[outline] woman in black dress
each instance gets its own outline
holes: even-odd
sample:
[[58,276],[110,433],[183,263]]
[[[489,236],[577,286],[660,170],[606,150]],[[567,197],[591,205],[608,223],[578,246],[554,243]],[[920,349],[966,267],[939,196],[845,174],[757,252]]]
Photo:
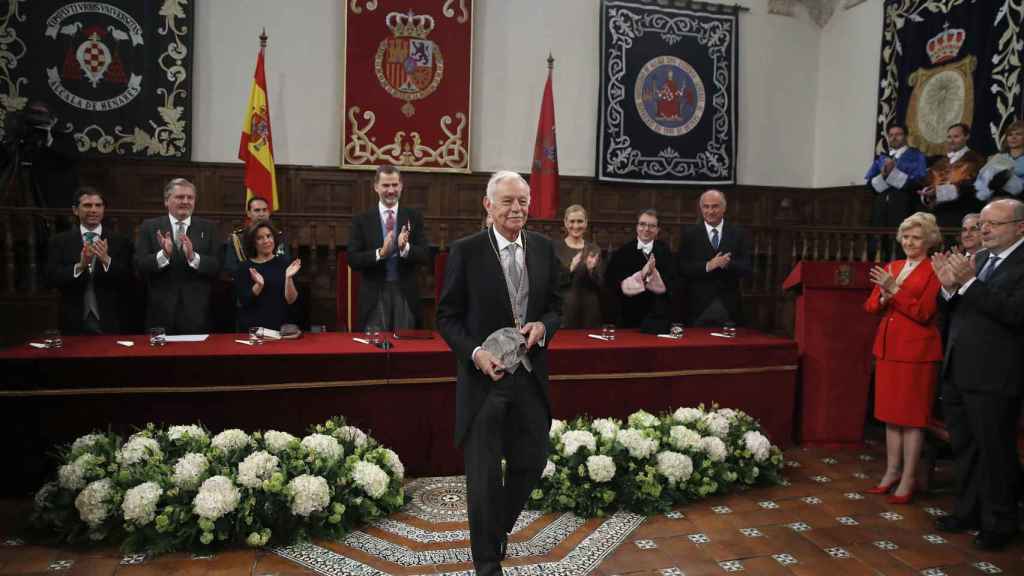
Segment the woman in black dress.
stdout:
[[244,332],[253,326],[277,330],[288,321],[288,306],[296,300],[298,295],[293,279],[300,269],[301,261],[297,259],[289,263],[281,256],[276,254],[275,232],[268,222],[258,222],[247,231],[244,246],[249,259],[241,264],[235,275],[235,291],[239,306],[239,329]]
[[588,224],[587,212],[583,206],[576,204],[566,208],[564,219],[566,235],[562,242],[556,242],[556,253],[561,263],[560,289],[563,297],[563,328],[593,328],[602,325],[601,288],[603,280],[600,265],[601,256],[599,248],[591,242],[585,240]]

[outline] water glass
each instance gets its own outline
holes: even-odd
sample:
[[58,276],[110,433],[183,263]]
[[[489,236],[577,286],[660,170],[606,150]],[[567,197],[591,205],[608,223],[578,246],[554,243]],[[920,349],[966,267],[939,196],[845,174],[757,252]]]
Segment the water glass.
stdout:
[[616,328],[614,324],[609,324],[602,325],[602,330],[601,334],[606,340],[610,341],[614,341],[616,337]]
[[310,332],[315,333],[325,333],[328,331],[326,325],[322,324],[312,324],[310,327]]
[[737,336],[737,330],[735,322],[725,322],[722,328],[722,332],[728,336],[733,337]]
[[685,330],[682,323],[671,323],[669,334],[674,338],[679,339],[683,338],[685,334]]
[[377,345],[381,343],[381,335],[380,328],[375,325],[367,325],[365,331],[365,339],[372,345]]
[[248,331],[250,344],[255,345],[261,345],[263,342],[263,336],[262,329],[258,327],[250,327]]
[[59,331],[55,329],[48,329],[43,332],[43,343],[47,349],[61,349],[63,345],[62,337]]
[[156,326],[149,329],[149,340],[151,346],[164,346],[166,343],[166,330],[162,327]]

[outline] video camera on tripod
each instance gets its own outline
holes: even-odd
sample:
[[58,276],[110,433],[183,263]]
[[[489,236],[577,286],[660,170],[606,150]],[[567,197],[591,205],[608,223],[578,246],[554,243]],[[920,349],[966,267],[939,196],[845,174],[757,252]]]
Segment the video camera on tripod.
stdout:
[[7,117],[4,144],[8,147],[16,147],[23,157],[30,152],[51,145],[53,140],[52,129],[57,120],[44,102],[35,101],[30,103],[25,109]]

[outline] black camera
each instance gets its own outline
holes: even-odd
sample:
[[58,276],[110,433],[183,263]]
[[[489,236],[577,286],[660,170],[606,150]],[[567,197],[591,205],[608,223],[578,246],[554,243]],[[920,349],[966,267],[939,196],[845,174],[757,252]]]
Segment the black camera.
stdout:
[[48,139],[49,131],[54,124],[54,117],[45,103],[37,102],[32,102],[23,110],[7,116],[5,141],[10,144],[16,144],[27,147],[40,146],[46,146]]

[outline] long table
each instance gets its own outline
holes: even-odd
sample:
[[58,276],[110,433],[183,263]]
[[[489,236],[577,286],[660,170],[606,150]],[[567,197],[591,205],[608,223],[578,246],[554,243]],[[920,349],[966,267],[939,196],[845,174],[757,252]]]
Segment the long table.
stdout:
[[[213,334],[204,342],[175,343],[151,348],[144,336],[65,337],[63,349],[38,349],[23,345],[0,351],[5,383],[0,389],[0,434],[15,441],[15,451],[23,458],[22,476],[8,477],[5,493],[36,487],[47,466],[41,455],[55,445],[95,429],[110,429],[125,434],[150,422],[167,424],[201,422],[215,432],[227,428],[284,430],[300,436],[311,425],[340,414],[398,452],[411,475],[460,473],[461,453],[453,446],[455,358],[442,339],[396,341],[388,351],[354,341],[351,333],[308,334],[299,339],[248,346],[234,341],[242,335]],[[565,419],[582,414],[623,418],[639,408],[653,412],[710,402],[744,410],[760,419],[771,440],[784,446],[792,444],[799,355],[794,341],[744,329],[733,339],[718,338],[705,330],[691,329],[681,341],[621,330],[613,343],[590,338],[587,331],[560,330],[550,344],[552,416]],[[121,347],[115,340],[133,340],[133,347]]]

